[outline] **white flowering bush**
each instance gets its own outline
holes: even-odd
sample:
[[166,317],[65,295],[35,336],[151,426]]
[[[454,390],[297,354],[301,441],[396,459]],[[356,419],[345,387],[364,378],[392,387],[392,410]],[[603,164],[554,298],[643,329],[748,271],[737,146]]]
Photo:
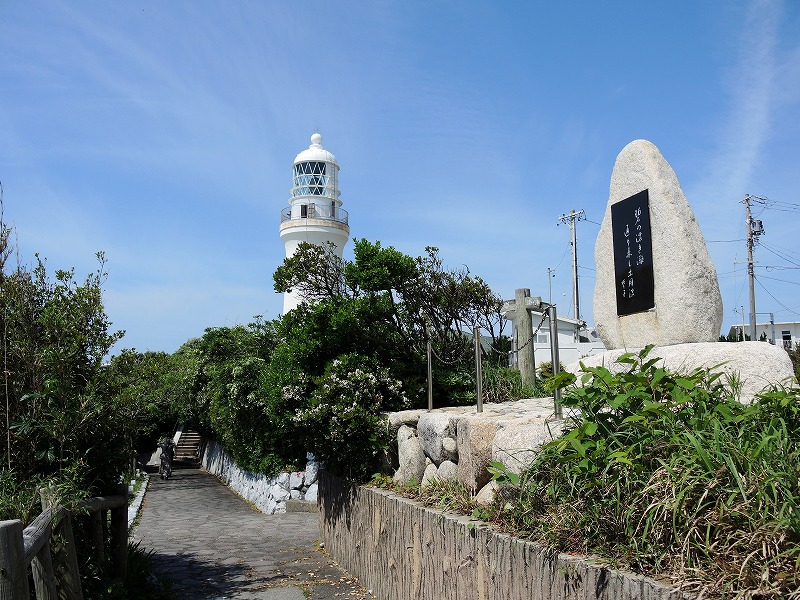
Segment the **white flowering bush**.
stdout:
[[[388,433],[383,412],[400,410],[407,407],[409,403],[400,381],[393,378],[388,370],[357,354],[348,354],[333,360],[328,366],[323,376],[317,379],[317,384],[309,400],[307,408],[297,410],[292,421],[305,433],[307,446],[334,472],[355,479],[360,479],[370,476],[377,467],[381,455],[388,447]],[[293,395],[303,392],[303,386],[285,386],[284,394]]]

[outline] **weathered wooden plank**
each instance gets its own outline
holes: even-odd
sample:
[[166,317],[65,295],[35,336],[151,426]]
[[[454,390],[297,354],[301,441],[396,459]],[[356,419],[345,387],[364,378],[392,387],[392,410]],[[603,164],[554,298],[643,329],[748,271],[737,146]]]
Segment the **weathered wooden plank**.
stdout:
[[22,523],[18,520],[0,521],[0,600],[28,600],[29,596],[27,565],[25,558]]
[[78,503],[77,507],[80,512],[84,511],[92,513],[97,511],[115,509],[113,508],[127,507],[128,503],[128,499],[127,495],[121,495],[117,495],[100,497],[93,497],[82,501]]
[[98,510],[90,514],[84,521],[89,530],[89,537],[96,556],[101,565],[105,559],[105,545],[104,528],[102,520],[103,516],[103,511]]
[[53,512],[50,508],[40,514],[35,520],[24,529],[23,534],[23,540],[25,552],[25,558],[26,564],[29,564],[34,558],[49,541],[51,534],[53,523]]
[[82,588],[80,581],[78,565],[72,526],[72,515],[66,510],[64,516],[54,530],[51,546],[53,566],[59,600],[83,600]]
[[117,487],[118,496],[115,498],[122,498],[124,503],[111,509],[111,538],[110,543],[113,571],[113,575],[123,580],[127,578],[128,534],[127,508],[128,504],[127,489],[127,484],[119,484]]
[[36,593],[37,600],[57,600],[57,596],[55,578],[49,541],[49,535],[46,542],[40,549],[31,562],[32,576]]

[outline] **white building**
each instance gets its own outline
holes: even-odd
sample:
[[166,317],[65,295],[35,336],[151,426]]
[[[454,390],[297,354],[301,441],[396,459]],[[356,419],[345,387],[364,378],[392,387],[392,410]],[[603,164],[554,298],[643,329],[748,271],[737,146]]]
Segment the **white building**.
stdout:
[[[322,136],[316,132],[311,138],[311,144],[309,148],[299,153],[293,162],[293,184],[289,201],[289,206],[281,211],[280,237],[285,246],[286,258],[292,257],[301,241],[319,245],[329,242],[335,246],[336,253],[341,258],[344,247],[349,238],[348,213],[341,208],[342,202],[339,197],[338,177],[339,167],[333,154],[322,147]],[[296,307],[303,300],[296,291],[284,293],[284,314]]]
[[[787,350],[797,347],[800,342],[800,322],[766,322],[766,323],[756,323],[756,341],[764,338],[771,343],[781,345]],[[734,334],[737,339],[742,338],[742,329],[745,335],[750,335],[750,328],[749,324],[743,325],[734,325],[730,330],[729,334]]]
[[[584,357],[604,352],[605,348],[596,331],[590,328],[586,328],[585,322],[571,318],[557,315],[557,322],[559,361],[565,366],[579,360]],[[552,358],[550,324],[549,319],[543,319],[543,314],[540,310],[529,309],[532,330],[534,334],[531,343],[534,353],[534,361],[536,370],[543,362],[551,362]],[[517,341],[520,337],[515,329],[512,335],[511,365],[518,368]],[[514,316],[508,312],[513,309],[508,301],[503,311],[507,318]],[[528,352],[529,348],[525,347],[519,352]]]
[[[559,360],[564,366],[577,361],[584,357],[605,352],[605,348],[596,331],[590,328],[585,328],[584,322],[567,317],[557,316],[558,328],[557,326],[558,336]],[[551,361],[551,337],[549,320],[545,319],[541,327],[534,337],[532,343],[534,350],[534,358],[537,370],[542,363]],[[531,311],[532,326],[534,330],[542,320],[542,312]],[[579,332],[576,341],[576,327]]]

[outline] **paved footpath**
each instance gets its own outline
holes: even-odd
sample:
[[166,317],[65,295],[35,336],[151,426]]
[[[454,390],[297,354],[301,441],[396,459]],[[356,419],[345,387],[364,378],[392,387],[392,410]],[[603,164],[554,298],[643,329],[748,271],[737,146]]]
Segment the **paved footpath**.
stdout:
[[347,573],[317,546],[319,513],[294,513],[263,515],[208,473],[197,469],[179,469],[166,482],[152,475],[139,522],[133,537],[145,549],[154,551],[153,558],[158,572],[171,579],[175,600],[224,599],[261,600],[360,600],[371,598],[356,580]]

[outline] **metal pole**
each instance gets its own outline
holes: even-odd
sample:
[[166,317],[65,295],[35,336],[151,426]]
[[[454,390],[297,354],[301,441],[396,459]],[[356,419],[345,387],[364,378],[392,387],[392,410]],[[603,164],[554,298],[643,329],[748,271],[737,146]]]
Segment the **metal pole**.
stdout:
[[515,323],[513,326],[512,352],[511,362],[511,366],[518,369],[518,350],[519,346],[517,328]]
[[554,272],[551,268],[547,267],[548,273],[548,303],[552,304],[552,297],[551,280],[553,276],[554,278]]
[[[548,308],[548,316],[550,323],[551,351],[552,371],[554,377],[560,370],[560,366],[558,340],[558,330],[556,306],[551,304]],[[554,391],[554,414],[556,419],[562,419],[562,408],[560,402],[560,389],[556,388]]]
[[480,336],[480,327],[475,326],[473,331],[474,335],[475,356],[476,364],[476,390],[477,410],[478,414],[483,412],[482,371]]
[[750,203],[750,196],[747,196],[744,201],[746,212],[747,240],[748,258],[748,271],[749,283],[750,305],[750,337],[751,341],[756,341],[756,309],[755,302],[754,279],[753,248],[754,244],[752,226]]
[[774,345],[776,344],[775,327],[774,317],[774,313],[770,312],[771,334],[771,344]]
[[427,359],[427,367],[428,389],[428,411],[431,411],[433,407],[432,378],[432,349],[430,340],[428,340],[426,345]]
[[745,316],[744,307],[740,305],[742,319],[741,336],[741,341],[745,341]]

